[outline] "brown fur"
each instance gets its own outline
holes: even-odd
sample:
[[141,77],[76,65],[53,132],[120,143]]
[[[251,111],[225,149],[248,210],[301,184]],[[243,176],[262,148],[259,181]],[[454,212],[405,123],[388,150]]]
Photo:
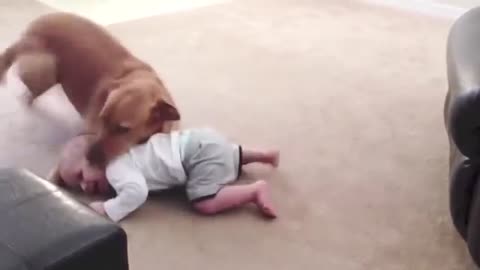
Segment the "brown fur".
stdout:
[[99,26],[81,17],[66,13],[54,13],[37,18],[31,23],[18,41],[13,44],[0,55],[0,79],[14,62],[18,65],[18,74],[30,91],[29,104],[57,83],[62,86],[68,98],[78,112],[84,117],[86,130],[94,134],[87,156],[90,161],[97,164],[102,164],[127,150],[130,146],[150,137],[153,133],[171,128],[171,123],[181,118],[169,93],[153,69],[147,64],[135,57],[114,38]]

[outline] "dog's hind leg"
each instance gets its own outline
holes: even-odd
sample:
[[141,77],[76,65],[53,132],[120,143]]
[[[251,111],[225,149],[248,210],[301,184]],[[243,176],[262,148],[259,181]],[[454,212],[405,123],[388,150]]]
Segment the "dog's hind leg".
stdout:
[[36,98],[58,83],[57,76],[57,67],[55,55],[42,51],[30,51],[17,56],[16,62],[18,75],[23,83],[25,84],[29,91],[26,96],[28,105],[31,105]]

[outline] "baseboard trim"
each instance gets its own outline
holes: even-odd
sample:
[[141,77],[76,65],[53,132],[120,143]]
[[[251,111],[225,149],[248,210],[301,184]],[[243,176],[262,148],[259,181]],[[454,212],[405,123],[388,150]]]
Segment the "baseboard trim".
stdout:
[[409,10],[431,16],[447,18],[451,19],[455,19],[459,17],[463,14],[469,10],[467,8],[457,7],[451,5],[439,3],[423,0],[365,0],[368,2],[380,5]]

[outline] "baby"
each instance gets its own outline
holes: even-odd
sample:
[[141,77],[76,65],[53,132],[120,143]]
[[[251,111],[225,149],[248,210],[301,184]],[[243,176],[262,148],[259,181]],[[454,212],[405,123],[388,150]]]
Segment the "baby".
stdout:
[[275,218],[276,214],[271,203],[267,182],[260,180],[250,184],[240,185],[228,185],[237,180],[244,164],[258,162],[277,167],[279,162],[279,151],[262,151],[251,149],[243,149],[240,145],[232,144],[214,130],[206,129],[190,129],[168,133],[158,133],[152,136],[146,143],[132,147],[129,151],[110,162],[104,171],[90,166],[85,158],[87,147],[87,135],[80,135],[69,141],[63,150],[56,178],[69,187],[78,187],[86,193],[105,193],[109,191],[111,186],[116,192],[116,197],[103,202],[99,201],[91,203],[90,207],[100,214],[104,215],[117,222],[121,220],[129,214],[137,209],[146,201],[149,191],[158,191],[180,186],[185,187],[187,196],[194,208],[201,213],[210,215],[242,206],[249,203],[255,204],[264,216],[270,218]]

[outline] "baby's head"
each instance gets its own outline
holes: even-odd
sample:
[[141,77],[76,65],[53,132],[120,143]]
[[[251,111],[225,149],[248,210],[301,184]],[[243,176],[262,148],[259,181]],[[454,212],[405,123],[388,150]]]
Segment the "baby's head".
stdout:
[[86,160],[86,152],[88,144],[86,134],[72,138],[63,148],[58,167],[59,178],[59,184],[63,185],[69,188],[79,189],[89,194],[106,194],[111,190],[105,175],[104,169],[93,166]]
[[79,185],[82,190],[83,191],[88,194],[104,194],[109,193],[110,187],[106,178],[104,170],[97,167],[91,166],[88,161],[84,160],[83,165],[81,170],[82,174],[79,180]]
[[82,160],[80,170],[72,177],[62,177],[62,181],[64,185],[70,188],[79,189],[88,194],[107,194],[111,191],[110,186],[105,176],[105,172],[102,169],[89,165],[85,158],[85,161]]

